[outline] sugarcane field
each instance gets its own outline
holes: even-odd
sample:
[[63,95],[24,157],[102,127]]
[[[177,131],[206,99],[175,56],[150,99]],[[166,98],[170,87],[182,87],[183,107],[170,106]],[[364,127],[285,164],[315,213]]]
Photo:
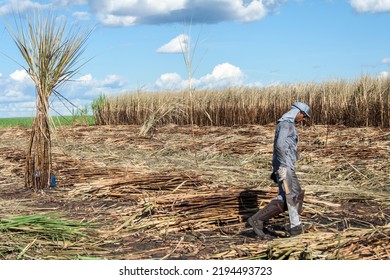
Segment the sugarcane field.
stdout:
[[[130,26],[137,23],[138,17],[128,16],[118,19],[134,1],[125,1],[109,14],[96,13],[95,20],[104,20],[105,24],[81,25],[91,18],[88,12],[74,12],[71,25],[62,17],[48,11],[50,5],[33,11],[34,3],[27,2],[17,16],[8,5],[0,11],[6,19],[2,38],[9,36],[13,47],[0,52],[22,69],[7,75],[0,73],[0,86],[7,87],[0,100],[0,260],[174,260],[375,260],[390,260],[390,72],[382,71],[378,75],[362,74],[357,78],[334,79],[338,66],[328,65],[327,79],[313,78],[313,82],[298,82],[305,61],[314,57],[316,46],[306,50],[302,59],[295,57],[295,49],[286,49],[288,60],[275,53],[267,67],[278,70],[264,71],[286,79],[269,80],[266,84],[253,79],[246,82],[247,74],[223,58],[211,73],[197,79],[193,75],[197,67],[193,60],[199,38],[191,41],[185,33],[159,48],[150,42],[153,54],[179,53],[188,76],[183,80],[174,68],[157,69],[166,73],[155,79],[156,87],[137,85],[137,89],[113,70],[97,78],[82,68],[95,60],[84,56],[91,36],[121,23]],[[139,38],[131,38],[100,49],[91,47],[99,62],[91,66],[94,71],[114,65],[126,68],[126,76],[138,83],[138,72],[169,65],[167,55],[166,62],[156,62],[155,57],[144,54],[141,67],[136,68],[132,58],[143,55],[129,50],[118,59],[110,56],[157,36],[146,35],[137,29]],[[257,14],[268,15],[266,7],[282,1],[234,1],[209,5],[209,1],[196,1],[195,11],[206,18],[222,5],[223,16],[230,9],[232,14],[229,21],[245,14],[245,23]],[[269,51],[257,52],[246,60],[260,60],[246,70],[262,81],[264,74],[260,66]],[[377,67],[385,71],[390,63],[390,58],[383,58],[381,62],[359,61],[365,68],[353,66],[355,73]],[[289,66],[278,76],[280,66],[272,66],[279,61],[288,61]],[[315,59],[305,69],[310,72],[321,71]],[[230,47],[228,41],[210,44],[211,48]],[[177,16],[189,0],[169,11]],[[67,10],[70,1],[53,1],[64,5],[55,11]],[[111,41],[102,35],[103,40],[91,42],[97,46]],[[240,50],[236,62],[244,62],[245,51]],[[93,1],[91,13],[104,1]],[[219,49],[220,56],[226,56],[233,51]],[[149,13],[140,23],[149,23],[152,17]],[[345,47],[346,53],[355,53],[354,61],[359,52]],[[108,11],[117,4],[112,1],[105,6]],[[163,21],[169,14],[163,13],[157,17]],[[349,64],[334,57],[340,66]],[[151,1],[160,9],[167,5]],[[75,1],[86,6],[90,1]],[[301,34],[298,28],[288,32]],[[246,39],[236,41],[246,46]],[[169,83],[170,88],[156,86]],[[220,276],[234,273],[222,271]],[[217,36],[209,35],[210,42]],[[201,87],[202,83],[215,85]]]
[[73,126],[58,128],[53,138],[52,157],[56,185],[36,192],[24,186],[25,146],[30,132],[29,128],[1,128],[0,133],[0,184],[1,234],[0,259],[312,259],[389,259],[389,217],[390,213],[389,188],[390,130],[370,127],[356,128],[334,125],[299,126],[301,157],[297,166],[297,173],[306,192],[302,216],[303,223],[310,225],[304,234],[291,238],[287,237],[281,226],[289,222],[287,212],[274,219],[266,226],[272,238],[260,241],[246,223],[247,218],[277,195],[277,187],[269,178],[274,129],[274,125],[247,125],[235,127],[193,126],[193,137],[190,126],[169,124],[160,127],[148,136],[140,136],[140,126],[134,125]]

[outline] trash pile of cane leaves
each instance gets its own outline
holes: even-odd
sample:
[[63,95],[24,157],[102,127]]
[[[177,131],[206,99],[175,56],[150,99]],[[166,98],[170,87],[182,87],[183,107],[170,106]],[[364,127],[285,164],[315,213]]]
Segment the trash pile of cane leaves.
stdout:
[[0,246],[0,259],[79,259],[92,258],[115,259],[390,259],[390,201],[389,197],[390,175],[390,134],[388,130],[320,126],[299,128],[301,157],[297,167],[298,176],[306,192],[302,221],[309,226],[304,235],[288,238],[283,226],[289,223],[286,212],[267,223],[268,240],[259,240],[247,225],[245,220],[277,195],[277,189],[269,179],[274,126],[253,126],[232,128],[212,127],[196,127],[191,139],[191,128],[183,126],[166,126],[150,137],[140,137],[136,126],[62,128],[59,134],[61,139],[53,154],[54,170],[57,177],[57,187],[41,193],[33,193],[23,187],[23,142],[7,141],[8,137],[28,135],[22,130],[9,129],[1,131],[0,154],[0,235],[3,242]]

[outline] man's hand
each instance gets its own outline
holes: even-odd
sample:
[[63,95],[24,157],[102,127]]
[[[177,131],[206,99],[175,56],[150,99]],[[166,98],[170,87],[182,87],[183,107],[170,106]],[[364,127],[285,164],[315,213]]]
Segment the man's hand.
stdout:
[[276,183],[278,183],[277,179],[276,174],[273,170],[270,176],[270,179],[274,181]]
[[277,170],[279,182],[280,181],[286,180],[287,174],[287,168],[285,167],[279,167],[278,172]]

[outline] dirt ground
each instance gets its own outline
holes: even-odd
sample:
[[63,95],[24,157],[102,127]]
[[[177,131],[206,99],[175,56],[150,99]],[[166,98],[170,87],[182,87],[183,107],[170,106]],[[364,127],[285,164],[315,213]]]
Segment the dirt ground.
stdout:
[[[246,223],[247,218],[277,195],[277,189],[270,179],[274,126],[208,127],[194,127],[170,125],[156,129],[148,136],[139,136],[140,126],[80,126],[59,128],[53,138],[53,167],[57,180],[57,187],[36,192],[24,187],[24,158],[29,129],[21,128],[0,128],[0,218],[51,213],[57,213],[70,220],[88,222],[93,226],[86,230],[87,235],[71,242],[55,240],[42,242],[20,239],[18,248],[28,248],[28,252],[23,252],[23,259],[66,259],[89,258],[118,259],[300,259],[390,259],[389,235],[390,199],[390,130],[374,128],[348,128],[341,126],[322,126],[298,127],[300,159],[296,166],[297,174],[306,193],[302,220],[307,226],[306,233],[290,239],[283,227],[288,224],[288,214],[284,213],[266,224],[270,240],[259,240]],[[3,247],[0,251],[0,259],[13,259],[20,255],[20,250]],[[7,244],[14,244],[19,231],[0,233],[8,238]]]

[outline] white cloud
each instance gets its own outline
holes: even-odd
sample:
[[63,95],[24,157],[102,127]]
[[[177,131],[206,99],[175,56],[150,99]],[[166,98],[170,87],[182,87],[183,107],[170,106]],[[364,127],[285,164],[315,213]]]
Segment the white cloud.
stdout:
[[156,85],[158,89],[165,90],[181,90],[185,88],[188,86],[188,82],[182,79],[182,78],[179,74],[175,73],[167,73],[162,75],[161,75],[159,79],[156,81]]
[[90,20],[91,17],[89,13],[87,12],[74,12],[73,15],[76,19],[82,21],[80,20],[85,21]]
[[390,0],[350,0],[351,5],[356,11],[364,13],[367,12],[373,13],[382,12],[390,12]]
[[72,6],[84,5],[88,3],[88,0],[57,0],[52,4],[55,6],[67,7]]
[[382,58],[382,62],[381,60],[382,64],[390,64],[390,58],[384,58],[383,60]]
[[0,96],[0,102],[17,102],[29,100],[31,97],[28,95],[24,93],[23,89],[16,87],[15,88],[7,87]]
[[75,82],[71,82],[64,86],[62,91],[65,92],[67,97],[74,98],[78,97],[83,98],[93,98],[98,96],[103,93],[108,92],[115,93],[123,90],[127,85],[127,80],[117,75],[107,75],[103,80],[96,79],[90,74],[86,74],[77,79]]
[[[217,88],[221,88],[237,86],[243,86],[246,76],[239,67],[232,65],[228,63],[223,63],[215,66],[211,74],[208,74],[198,79],[193,78],[191,81],[193,86],[198,89]],[[161,90],[182,90],[188,87],[188,80],[182,78],[179,74],[175,73],[168,73],[160,76],[160,77],[156,82],[156,87]]]
[[98,14],[98,17],[102,24],[106,26],[112,27],[121,26],[130,26],[134,25],[136,21],[136,17],[130,16],[117,16],[109,14]]
[[80,87],[91,86],[99,88],[106,87],[116,88],[124,86],[127,82],[126,80],[121,77],[120,76],[111,74],[106,76],[103,80],[95,80],[91,74],[87,74],[82,76],[75,81],[77,82],[71,85],[76,85],[76,87]]
[[106,87],[113,88],[121,88],[126,84],[126,80],[125,80],[121,77],[120,76],[111,74],[112,75],[108,75],[101,83],[101,86]]
[[184,52],[188,49],[189,45],[189,36],[185,34],[180,34],[182,35],[179,35],[166,44],[157,49],[157,52],[162,53],[180,53]]
[[27,72],[23,69],[21,70],[17,70],[10,74],[10,78],[15,81],[20,82],[24,82],[31,81],[31,80]]
[[91,79],[93,79],[91,74],[87,74],[83,76],[82,76],[76,80],[78,81],[85,82],[89,82],[93,80]]
[[378,76],[380,78],[387,79],[385,78],[390,78],[390,72],[384,71],[382,72],[380,72]]
[[194,0],[190,1],[184,0],[151,0],[147,1],[125,0],[120,1],[104,0],[88,0],[92,11],[104,25],[111,26],[129,26],[137,24],[156,24],[177,22],[181,23],[185,20],[191,20],[192,23],[215,23],[225,21],[231,21],[250,22],[259,20],[268,14],[270,10],[277,6],[287,1],[285,0]]
[[41,1],[21,0],[10,0],[8,1],[0,1],[0,15],[6,15],[15,11],[24,12],[27,10],[35,8],[51,10],[69,11],[69,7],[83,7],[89,9],[89,11],[74,11],[73,16],[78,20],[89,20],[93,13],[103,25],[112,27],[119,26],[130,26],[138,24],[159,24],[189,21],[194,24],[199,23],[216,23],[224,21],[229,21],[250,22],[260,20],[276,7],[288,0],[178,0],[150,0],[146,1],[132,0],[123,0],[119,1],[105,0],[60,0],[50,1],[43,5]]
[[[8,76],[0,76],[0,116],[4,117],[25,116],[31,116],[34,111],[36,94],[34,85],[32,81],[24,70],[16,70]],[[91,74],[87,74],[80,77],[73,82],[68,82],[58,89],[59,93],[62,94],[74,104],[81,107],[91,104],[96,97],[103,93],[111,93],[115,94],[123,91],[127,85],[127,81],[123,78],[117,75],[109,75],[100,80],[94,78]],[[66,108],[53,94],[52,103],[52,107],[58,112],[62,114],[71,114]],[[70,109],[73,106],[67,105]]]
[[16,11],[20,12],[24,12],[25,11],[33,8],[46,9],[51,5],[47,4],[40,4],[40,3],[27,0],[10,0],[5,2],[7,3],[3,4],[4,1],[1,2],[0,3],[0,15],[5,15],[10,14]]
[[[0,16],[6,16],[10,14],[16,13],[20,13],[22,14],[26,12],[34,9],[51,11],[55,10],[59,10],[61,12],[69,11],[69,8],[72,7],[86,5],[88,4],[88,0],[65,0],[45,1],[42,2],[47,2],[47,4],[41,3],[42,1],[20,0],[7,0],[5,1],[0,1]],[[77,12],[77,11],[72,14],[78,20],[89,20],[91,15],[87,12]],[[65,18],[69,18],[66,15]]]
[[263,2],[268,2],[266,1],[254,1],[250,2],[248,6],[244,6],[243,3],[238,3],[243,1],[233,1],[236,9],[237,13],[238,20],[245,22],[250,22],[258,20],[264,17],[267,13],[267,8],[265,7]]
[[213,69],[212,73],[207,75],[203,77],[199,80],[199,84],[203,87],[216,87],[237,86],[241,86],[245,80],[245,76],[239,67],[232,65],[228,63],[224,63],[219,65],[218,65]]
[[35,102],[16,102],[14,103],[10,103],[4,104],[0,103],[0,115],[3,117],[22,117],[20,116],[28,117],[32,117],[34,116],[35,108]]
[[147,1],[127,0],[118,1],[106,0],[90,0],[89,3],[93,11],[98,14],[107,14],[118,17],[127,16],[132,16],[136,17],[141,16],[146,16],[158,14],[167,14],[173,11],[178,10],[185,8],[186,0],[151,0]]

